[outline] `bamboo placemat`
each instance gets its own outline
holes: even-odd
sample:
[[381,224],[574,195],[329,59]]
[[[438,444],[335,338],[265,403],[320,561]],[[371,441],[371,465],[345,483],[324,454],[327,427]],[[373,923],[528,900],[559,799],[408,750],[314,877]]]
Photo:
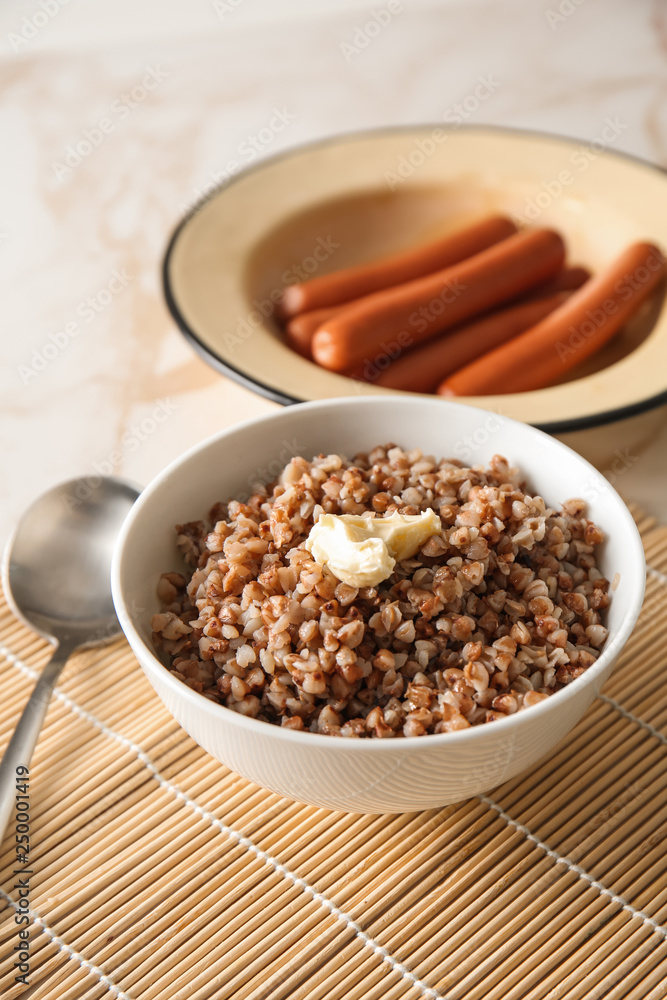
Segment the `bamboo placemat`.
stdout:
[[[485,796],[439,810],[401,816],[360,816],[332,813],[283,800],[234,775],[209,757],[177,726],[156,698],[125,641],[80,656],[68,665],[53,699],[31,769],[30,986],[15,984],[16,904],[14,843],[9,832],[0,859],[2,895],[0,994],[4,997],[143,1000],[299,998],[539,1000],[657,1000],[667,995],[667,803],[667,691],[667,530],[635,511],[649,561],[646,602],[637,628],[602,696],[547,763]],[[0,747],[5,745],[49,649],[14,619],[3,600],[0,604]]]

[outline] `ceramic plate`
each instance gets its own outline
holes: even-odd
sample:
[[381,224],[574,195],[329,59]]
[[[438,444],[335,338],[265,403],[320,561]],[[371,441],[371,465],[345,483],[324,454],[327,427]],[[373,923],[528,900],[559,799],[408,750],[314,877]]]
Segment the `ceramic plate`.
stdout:
[[[490,213],[503,212],[524,223],[557,228],[566,239],[570,263],[583,264],[598,272],[634,240],[648,239],[667,247],[667,179],[659,168],[609,149],[615,139],[612,121],[604,135],[592,143],[488,127],[447,130],[424,126],[347,135],[292,150],[242,173],[201,203],[183,220],[170,241],[164,263],[164,286],[168,307],[190,344],[213,366],[270,399],[285,403],[362,394],[371,395],[394,392],[323,370],[289,350],[271,316],[273,304],[286,283],[386,255],[436,237]],[[461,398],[461,402],[484,407],[553,432],[590,427],[636,414],[667,401],[667,309],[662,301],[653,301],[600,353],[562,383],[543,390],[511,395]]]

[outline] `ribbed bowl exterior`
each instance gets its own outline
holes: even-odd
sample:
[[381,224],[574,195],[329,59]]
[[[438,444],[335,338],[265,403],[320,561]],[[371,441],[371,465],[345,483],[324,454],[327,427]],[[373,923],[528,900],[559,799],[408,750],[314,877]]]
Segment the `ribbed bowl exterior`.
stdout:
[[[567,713],[557,712],[547,721],[528,712],[517,717],[507,729],[492,724],[481,728],[478,740],[461,745],[453,741],[434,746],[428,737],[393,742],[383,754],[360,754],[357,742],[330,738],[327,747],[288,743],[278,749],[270,725],[263,726],[269,732],[249,732],[241,727],[221,725],[218,716],[203,707],[187,703],[144,662],[144,667],[162,701],[185,730],[214,757],[239,774],[283,796],[328,809],[364,813],[397,813],[417,811],[447,805],[488,791],[542,760],[581,718],[597,693],[592,687],[584,688]],[[608,676],[614,664],[610,662],[604,676]]]

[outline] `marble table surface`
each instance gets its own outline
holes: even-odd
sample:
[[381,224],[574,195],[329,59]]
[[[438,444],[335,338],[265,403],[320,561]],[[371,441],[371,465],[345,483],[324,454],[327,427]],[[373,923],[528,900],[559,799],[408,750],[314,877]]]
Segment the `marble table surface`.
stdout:
[[[394,124],[436,122],[483,77],[492,76],[498,84],[469,120],[556,132],[592,141],[609,118],[624,121],[615,147],[667,165],[667,7],[658,0],[402,0],[363,2],[323,0],[204,0],[196,5],[169,0],[42,0],[6,0],[0,13],[2,148],[0,202],[0,270],[4,361],[0,394],[3,463],[0,542],[30,500],[51,484],[75,475],[111,471],[144,484],[176,455],[212,432],[276,407],[214,372],[186,345],[164,306],[159,268],[167,237],[183,213],[212,182],[231,158],[245,163],[332,133]],[[667,514],[663,497],[667,476],[664,433],[643,452],[618,487],[657,514]],[[279,108],[290,120],[266,142],[252,142]],[[365,45],[365,26],[380,8],[392,15]]]

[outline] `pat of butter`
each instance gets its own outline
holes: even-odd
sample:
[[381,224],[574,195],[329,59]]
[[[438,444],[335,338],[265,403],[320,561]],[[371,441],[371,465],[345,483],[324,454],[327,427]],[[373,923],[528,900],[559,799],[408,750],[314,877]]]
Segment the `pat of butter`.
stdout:
[[441,531],[441,519],[434,510],[430,509],[418,515],[404,515],[396,513],[383,518],[372,516],[321,514],[311,530],[305,544],[318,563],[327,565],[338,579],[354,587],[374,586],[391,575],[396,562],[413,557],[428,538]]

